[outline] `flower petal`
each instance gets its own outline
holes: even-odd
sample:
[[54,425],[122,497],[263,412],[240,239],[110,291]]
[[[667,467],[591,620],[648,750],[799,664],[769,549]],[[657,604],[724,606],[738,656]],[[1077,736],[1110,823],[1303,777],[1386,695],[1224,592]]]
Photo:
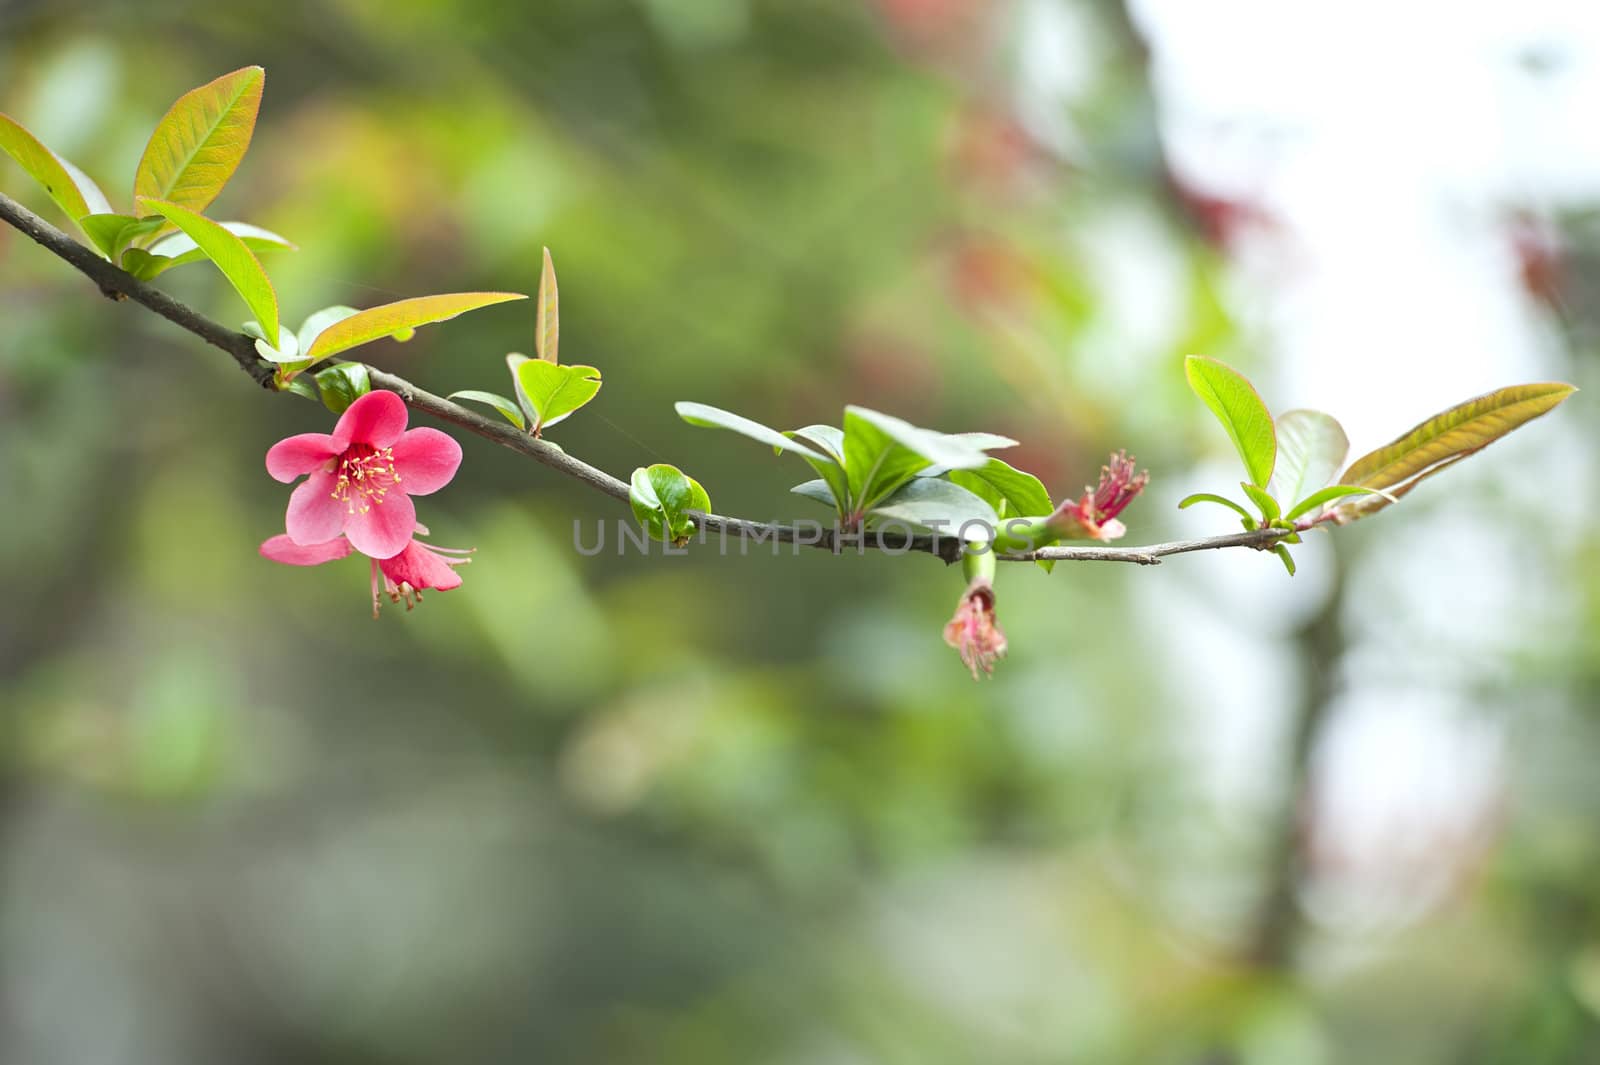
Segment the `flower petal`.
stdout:
[[462,460],[462,451],[458,442],[444,432],[430,428],[418,428],[406,432],[393,446],[392,457],[399,485],[408,495],[428,495],[445,486],[452,479]]
[[387,559],[400,553],[410,541],[416,526],[415,508],[409,496],[403,493],[390,493],[380,502],[373,502],[364,510],[358,507],[354,513],[345,514],[343,528],[356,550],[377,559]]
[[396,393],[378,389],[360,397],[349,406],[336,424],[332,438],[336,452],[343,452],[353,443],[366,444],[380,450],[395,443],[405,430],[409,414],[404,403]]
[[291,493],[286,515],[286,531],[291,541],[302,546],[319,545],[337,537],[343,529],[349,505],[333,496],[337,480],[335,472],[319,470],[313,473]]
[[463,580],[445,560],[425,546],[413,540],[396,556],[380,561],[379,565],[386,577],[395,584],[406,583],[418,591],[427,589],[448,590],[458,587]]
[[352,552],[352,545],[342,536],[321,544],[311,545],[297,545],[288,535],[280,534],[267,540],[260,546],[259,553],[263,557],[276,562],[300,566],[312,566],[346,557]]
[[1125,525],[1117,519],[1112,518],[1100,523],[1098,527],[1098,534],[1095,538],[1102,541],[1110,541],[1119,539],[1126,535],[1127,530]]
[[273,478],[284,483],[289,483],[299,476],[310,473],[343,450],[335,446],[333,437],[327,434],[308,433],[288,437],[273,445],[266,454],[266,468]]

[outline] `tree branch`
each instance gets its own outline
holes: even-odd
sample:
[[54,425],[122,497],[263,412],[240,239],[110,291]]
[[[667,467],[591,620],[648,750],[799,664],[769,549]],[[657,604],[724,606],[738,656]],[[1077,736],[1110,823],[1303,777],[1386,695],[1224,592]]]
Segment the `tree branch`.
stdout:
[[[116,266],[1,192],[0,218],[88,277],[110,299],[135,301],[231,356],[244,372],[259,385],[271,389],[275,366],[257,356],[254,339],[212,320]],[[505,423],[497,422],[420,388],[404,379],[368,366],[371,385],[397,393],[409,407],[515,451],[624,503],[629,499],[629,484]],[[912,551],[930,553],[951,563],[961,556],[962,545],[957,538],[844,533],[812,523],[789,525],[761,523],[733,517],[706,515],[699,523],[703,532],[764,542],[810,546],[839,553],[875,549],[901,553]],[[1132,548],[1051,546],[1027,553],[999,555],[1002,561],[1110,561],[1154,566],[1165,556],[1239,546],[1265,550],[1289,533],[1285,530],[1265,529],[1203,539],[1186,540]]]
[[132,299],[230,355],[251,378],[264,387],[270,387],[274,367],[257,357],[253,339],[209,319],[165,293],[123,271],[93,250],[75,240],[4,194],[0,192],[0,218],[90,278],[108,298],[115,300]]

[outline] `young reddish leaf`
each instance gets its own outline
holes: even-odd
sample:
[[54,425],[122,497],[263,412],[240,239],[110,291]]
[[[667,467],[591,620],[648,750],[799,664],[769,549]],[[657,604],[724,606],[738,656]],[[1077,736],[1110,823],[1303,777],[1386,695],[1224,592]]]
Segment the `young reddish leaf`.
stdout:
[[551,363],[558,363],[559,326],[559,298],[557,282],[550,251],[547,246],[543,251],[543,264],[539,289],[535,340],[537,357]]
[[1423,479],[1472,454],[1529,421],[1555,408],[1577,389],[1559,381],[1506,387],[1474,398],[1426,420],[1392,442],[1356,460],[1339,479],[1341,484],[1389,490],[1389,496],[1377,496],[1341,506],[1334,511],[1341,523],[1374,513],[1408,492]]
[[181,96],[158,124],[149,141],[137,169],[134,186],[135,212],[149,213],[155,200],[166,201],[198,213],[211,203],[236,170],[251,141],[264,85],[264,69],[255,65],[226,74]]
[[1235,370],[1218,360],[1192,354],[1185,359],[1186,376],[1192,389],[1212,411],[1232,439],[1253,484],[1264,488],[1269,482],[1275,465],[1277,445],[1274,427],[1270,412],[1250,382]]
[[180,205],[156,199],[148,199],[145,206],[176,224],[216,264],[255,315],[267,342],[274,348],[279,348],[279,315],[276,294],[263,268],[242,239],[219,224]]
[[109,214],[113,210],[98,186],[77,168],[54,153],[23,126],[7,115],[0,113],[0,147],[42,186],[56,204],[74,221],[91,214]]
[[306,357],[318,360],[376,340],[413,330],[418,326],[448,320],[468,311],[501,302],[527,298],[525,294],[504,292],[467,292],[412,298],[361,311],[330,326],[319,334],[306,353]]

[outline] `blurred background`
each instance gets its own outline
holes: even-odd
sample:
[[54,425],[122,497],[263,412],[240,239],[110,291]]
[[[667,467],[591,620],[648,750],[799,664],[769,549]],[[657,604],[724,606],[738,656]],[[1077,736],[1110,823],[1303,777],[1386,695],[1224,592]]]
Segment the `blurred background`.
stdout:
[[[942,429],[1003,431],[1058,498],[1082,490],[1112,448],[1129,447],[1154,479],[1127,515],[1130,544],[1231,530],[1221,511],[1176,511],[1182,495],[1238,481],[1228,440],[1183,384],[1182,355],[1205,352],[1244,368],[1275,410],[1314,405],[1341,418],[1359,455],[1447,405],[1505,383],[1564,378],[1588,390],[1377,518],[1307,544],[1297,578],[1253,551],[1182,556],[1155,570],[1086,563],[1004,569],[997,593],[1012,652],[990,683],[973,684],[940,636],[963,582],[930,557],[580,557],[571,525],[626,517],[610,499],[470,437],[460,476],[422,508],[438,542],[479,549],[461,589],[370,621],[363,564],[288,570],[257,558],[256,544],[281,529],[285,492],[261,467],[272,441],[332,422],[309,402],[262,395],[220,354],[143,310],[105,302],[84,279],[7,227],[0,231],[0,1055],[4,1063],[496,1062],[715,1063],[1558,1063],[1600,1061],[1600,540],[1596,533],[1600,313],[1600,12],[1583,0],[1307,4],[1252,0],[640,0],[239,2],[0,0],[0,106],[94,176],[124,209],[145,136],[180,92],[250,62],[269,70],[260,126],[246,164],[210,213],[269,226],[301,246],[267,261],[291,324],[318,307],[472,288],[535,289],[543,244],[561,271],[564,360],[600,366],[605,390],[552,438],[613,474],[665,460],[698,477],[721,512],[770,519],[820,515],[785,489],[811,472],[748,441],[683,426],[670,404],[695,398],[783,427],[831,421],[852,401]],[[503,388],[503,353],[532,348],[533,307],[495,307],[362,354],[432,389]],[[161,284],[225,322],[245,316],[220,274],[191,266]],[[0,188],[62,222],[7,159]]]

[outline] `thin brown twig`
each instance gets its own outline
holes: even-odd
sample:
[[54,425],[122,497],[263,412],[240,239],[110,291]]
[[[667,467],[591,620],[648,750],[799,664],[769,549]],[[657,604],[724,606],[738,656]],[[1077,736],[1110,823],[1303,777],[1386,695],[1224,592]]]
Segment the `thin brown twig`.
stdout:
[[[91,279],[108,298],[135,301],[226,353],[259,385],[271,389],[275,366],[257,356],[254,339],[204,316],[164,292],[134,277],[0,192],[0,218]],[[623,481],[505,423],[491,420],[396,376],[368,366],[372,386],[395,392],[409,407],[515,451],[624,503],[629,499],[629,486]],[[935,555],[950,563],[960,557],[963,544],[955,537],[863,535],[826,528],[816,523],[776,524],[718,515],[706,515],[698,521],[705,532],[747,538],[760,542],[814,547],[838,553],[871,549],[895,553],[916,551]],[[1227,535],[1126,548],[1049,546],[1031,552],[999,555],[1001,561],[1106,561],[1153,565],[1170,555],[1237,547],[1267,549],[1290,533],[1284,529],[1263,529]]]

